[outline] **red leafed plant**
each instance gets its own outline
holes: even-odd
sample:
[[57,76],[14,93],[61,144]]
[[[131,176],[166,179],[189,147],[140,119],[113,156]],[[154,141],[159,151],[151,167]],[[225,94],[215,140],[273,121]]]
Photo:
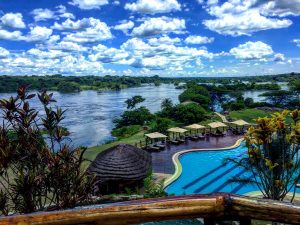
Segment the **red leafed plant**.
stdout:
[[60,126],[66,112],[57,106],[54,110],[50,104],[56,101],[53,98],[53,94],[48,94],[45,90],[38,94],[39,100],[43,106],[45,113],[40,117],[38,111],[30,106],[30,101],[37,95],[33,94],[28,94],[27,87],[23,86],[18,89],[16,97],[11,97],[5,100],[0,100],[0,109],[2,113],[2,124],[0,127],[0,215],[7,215],[13,213],[28,213],[36,211],[56,209],[73,207],[83,201],[87,201],[91,195],[94,179],[83,172],[81,166],[84,161],[83,156],[86,148],[81,147],[73,149],[66,139],[67,134],[66,129]]

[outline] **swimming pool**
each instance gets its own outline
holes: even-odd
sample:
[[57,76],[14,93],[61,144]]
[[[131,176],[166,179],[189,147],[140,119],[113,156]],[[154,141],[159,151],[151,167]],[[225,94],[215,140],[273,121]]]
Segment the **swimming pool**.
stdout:
[[225,150],[219,150],[197,151],[185,153],[178,157],[182,167],[182,172],[178,179],[173,182],[165,189],[168,194],[182,195],[187,194],[206,194],[216,192],[228,192],[242,195],[259,189],[256,186],[239,184],[230,182],[230,178],[239,177],[247,178],[252,177],[252,174],[230,163],[225,164],[224,159],[233,157],[240,158],[246,153],[247,149],[243,142],[237,147]]

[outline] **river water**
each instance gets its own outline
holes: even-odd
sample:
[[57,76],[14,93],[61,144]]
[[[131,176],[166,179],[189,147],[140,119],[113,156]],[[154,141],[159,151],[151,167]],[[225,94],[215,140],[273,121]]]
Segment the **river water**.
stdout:
[[[160,106],[163,99],[168,98],[172,99],[173,103],[178,103],[178,95],[184,91],[181,89],[177,89],[171,84],[162,84],[157,87],[153,85],[147,85],[140,87],[124,89],[119,91],[83,91],[79,93],[74,93],[68,94],[64,93],[54,92],[54,97],[57,101],[57,105],[67,110],[66,117],[63,124],[71,132],[70,137],[73,141],[73,144],[77,146],[80,145],[88,147],[98,145],[113,139],[111,132],[114,126],[113,119],[121,115],[124,110],[126,109],[125,100],[135,95],[142,95],[146,100],[141,104],[148,108],[152,113],[160,110]],[[248,91],[244,93],[244,97],[250,97],[254,99],[254,101],[261,101],[264,99],[258,96],[265,91]],[[41,111],[43,110],[36,97],[32,101],[32,106]],[[15,93],[0,93],[0,99],[7,98]]]
[[[162,100],[166,98],[172,99],[173,103],[178,103],[178,95],[184,90],[175,89],[174,85],[170,84],[163,84],[157,87],[153,85],[148,85],[140,87],[124,89],[119,91],[83,91],[79,93],[64,93],[54,92],[54,97],[57,101],[57,105],[67,110],[65,115],[66,117],[63,124],[71,132],[70,137],[72,140],[74,145],[89,146],[87,147],[98,145],[113,139],[110,133],[114,126],[113,119],[121,115],[124,110],[126,109],[125,100],[135,95],[142,95],[146,100],[141,105],[145,106],[152,112],[159,111]],[[32,106],[41,111],[43,110],[36,97],[32,101]],[[0,93],[0,99],[7,98],[15,93]]]

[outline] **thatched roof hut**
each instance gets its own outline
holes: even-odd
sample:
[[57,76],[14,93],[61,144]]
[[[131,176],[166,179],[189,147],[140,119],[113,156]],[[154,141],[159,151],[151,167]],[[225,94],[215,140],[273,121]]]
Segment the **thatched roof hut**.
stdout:
[[91,164],[87,170],[88,174],[95,174],[99,185],[99,189],[113,193],[122,192],[123,188],[131,186],[137,186],[147,175],[151,167],[152,160],[151,159],[151,155],[147,152],[134,146],[127,144],[120,144],[110,148],[98,154],[96,158]]

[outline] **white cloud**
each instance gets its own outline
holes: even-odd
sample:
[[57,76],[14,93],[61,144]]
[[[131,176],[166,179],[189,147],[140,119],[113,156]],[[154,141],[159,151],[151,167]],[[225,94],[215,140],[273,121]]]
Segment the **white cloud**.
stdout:
[[269,18],[262,16],[256,11],[251,10],[239,15],[226,14],[221,18],[210,20],[205,20],[203,23],[207,28],[220,34],[235,36],[245,35],[249,35],[255,32],[263,30],[274,29],[284,28],[289,27],[293,22],[288,19],[282,19]]
[[285,0],[287,1],[281,0],[274,0],[270,1],[262,0],[257,0],[256,3],[256,5],[260,6],[261,10],[262,13],[267,15],[284,17],[287,16],[291,16],[289,15],[295,16],[300,15],[300,0]]
[[68,3],[71,5],[77,6],[81,9],[85,10],[98,9],[102,6],[108,4],[108,0],[72,0],[72,1]]
[[67,12],[67,10],[65,6],[61,5],[60,5],[55,8],[57,8],[57,12],[59,15],[59,17],[64,18],[66,18],[75,19],[75,16],[71,13]]
[[255,32],[263,30],[284,28],[288,27],[292,24],[291,20],[287,19],[268,17],[264,14],[263,6],[255,7],[255,0],[244,1],[240,0],[229,0],[220,5],[214,4],[210,5],[206,3],[205,8],[209,14],[216,17],[215,19],[204,20],[203,23],[207,28],[220,34],[235,36],[246,35],[250,35]]
[[23,17],[21,13],[8,13],[4,15],[3,15],[0,20],[1,20],[1,25],[3,26],[15,28],[25,28],[26,26],[24,22],[23,21]]
[[55,18],[55,13],[52,11],[48,9],[36,8],[38,9],[34,9],[31,13],[33,16],[35,21],[43,21],[51,19],[55,19],[56,17]]
[[185,43],[190,44],[206,44],[211,43],[215,40],[214,39],[213,37],[199,36],[193,35],[188,36],[185,40]]
[[0,29],[0,41],[1,39],[4,40],[15,40],[13,41],[21,40],[22,38],[22,33],[19,31],[13,31],[11,32],[6,30]]
[[60,5],[55,8],[58,10],[54,11],[46,8],[45,9],[41,8],[34,9],[31,13],[33,15],[34,19],[36,22],[40,21],[44,21],[52,19],[53,20],[57,20],[60,18],[68,18],[75,19],[75,16],[71,13],[67,12],[66,7],[62,5]]
[[89,19],[84,19],[74,22],[67,22],[66,24],[62,25],[62,28],[75,30],[81,28],[86,28],[81,31],[76,31],[78,32],[68,34],[65,38],[64,36],[64,41],[67,41],[81,43],[90,43],[109,39],[113,38],[113,37],[109,28],[106,23],[100,21],[100,20],[93,18],[87,18]]
[[87,51],[87,47],[85,47],[77,43],[72,42],[68,41],[62,41],[62,42],[51,44],[53,45],[48,45],[49,50],[50,49],[61,50],[68,52],[82,52]]
[[113,0],[113,5],[117,5],[115,6],[120,5],[120,1],[116,1],[118,0],[114,1]]
[[7,58],[10,54],[10,52],[6,49],[2,47],[0,47],[0,58]]
[[82,30],[88,28],[95,27],[96,24],[98,20],[91,17],[89,18],[84,18],[80,20],[74,21],[70,19],[69,18],[60,24],[60,23],[55,22],[53,26],[51,27],[52,29],[63,30]]
[[260,41],[254,42],[249,41],[236,47],[231,49],[230,52],[230,54],[234,56],[235,58],[240,59],[252,60],[253,59],[261,59],[269,56],[273,54],[274,54],[272,47]]
[[114,27],[115,30],[121,30],[123,33],[128,34],[128,31],[134,27],[134,23],[133,22],[129,20],[130,21],[123,21],[122,23],[115,26]]
[[132,32],[132,35],[142,37],[151,36],[159,34],[169,33],[173,32],[174,33],[178,33],[182,32],[185,28],[185,20],[183,19],[164,17],[160,17],[158,18],[150,18],[145,21],[139,26],[134,28]]
[[148,43],[152,46],[158,46],[162,44],[164,44],[169,45],[181,42],[181,39],[177,37],[175,38],[171,38],[168,36],[164,35],[164,36],[157,38],[150,38],[148,41]]
[[276,62],[280,62],[285,61],[285,57],[284,54],[278,53],[274,55],[274,61]]
[[300,39],[294,39],[293,41],[299,48],[300,46]]
[[25,41],[30,42],[43,42],[49,39],[52,34],[53,30],[46,27],[36,26],[34,27],[30,27],[30,31],[28,35],[26,36]]
[[121,63],[129,57],[129,55],[126,51],[117,49],[115,48],[109,48],[103,45],[99,44],[100,45],[95,46],[92,48],[93,52],[93,54],[89,55],[89,59],[92,61],[100,61],[103,63],[113,63],[117,62]]
[[181,5],[176,1],[178,0],[150,0],[152,1],[146,0],[137,0],[136,2],[132,3],[128,3],[125,5],[125,9],[141,13],[153,14],[160,13],[168,13],[173,11],[177,11],[181,10]]
[[42,51],[38,49],[34,48],[31,49],[27,51],[28,54],[33,56],[37,58],[50,59],[60,58],[67,55],[68,54],[64,53],[61,51],[56,50]]

